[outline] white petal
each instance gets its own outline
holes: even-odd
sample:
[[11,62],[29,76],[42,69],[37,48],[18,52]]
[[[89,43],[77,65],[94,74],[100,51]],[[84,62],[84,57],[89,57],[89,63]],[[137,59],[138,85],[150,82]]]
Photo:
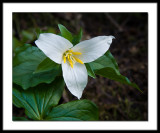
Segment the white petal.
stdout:
[[35,43],[39,49],[41,49],[50,59],[59,64],[61,64],[62,60],[63,53],[67,50],[73,46],[68,40],[58,35],[57,35],[50,33],[43,33],[39,36],[38,40],[35,41]]
[[66,84],[67,87],[71,93],[79,99],[81,98],[82,94],[83,91],[87,84],[88,80],[88,76],[86,68],[84,64],[76,63],[74,65],[72,69],[68,62],[65,62],[67,63],[62,62],[62,67],[64,80]]
[[101,56],[105,54],[105,53],[109,48],[112,42],[112,39],[116,37],[113,36],[97,36],[99,37],[95,37],[89,40],[86,40],[81,42],[73,47],[72,49],[74,52],[78,52],[82,53],[81,55],[77,56],[77,57],[85,63],[91,62],[97,59]]

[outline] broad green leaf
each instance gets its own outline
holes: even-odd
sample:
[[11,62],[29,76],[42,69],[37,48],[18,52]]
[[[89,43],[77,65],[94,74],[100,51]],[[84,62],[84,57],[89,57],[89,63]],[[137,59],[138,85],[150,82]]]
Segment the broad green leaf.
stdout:
[[28,119],[24,117],[17,117],[13,116],[13,121],[28,121]]
[[136,84],[131,82],[128,78],[122,75],[118,74],[117,73],[113,68],[107,67],[102,69],[101,69],[95,72],[97,75],[101,75],[102,76],[110,79],[113,80],[117,81],[121,83],[129,85],[137,89],[141,92],[143,91],[136,85]]
[[72,44],[75,45],[79,43],[82,37],[82,33],[83,35],[82,30],[81,28],[78,34],[78,35],[73,36]]
[[112,54],[111,55],[110,51],[107,51],[105,54],[93,62],[89,63],[92,67],[92,68],[97,75],[100,75],[104,77],[109,78],[109,79],[117,81],[121,83],[126,84],[138,89],[138,90],[142,92],[138,86],[134,83],[131,83],[129,79],[126,77],[120,74],[117,62],[116,61]]
[[96,60],[90,63],[88,63],[92,66],[93,70],[96,70],[94,71],[99,70],[100,70],[100,69],[108,67],[112,68],[117,72],[115,73],[120,74],[118,67],[118,65],[115,59],[110,52],[111,51],[107,51],[105,54]]
[[58,77],[50,84],[41,84],[33,88],[29,88],[28,90],[24,90],[19,87],[20,86],[14,85],[13,92],[13,104],[18,107],[20,108],[24,108],[25,110],[26,115],[30,118],[34,120],[44,120],[46,116],[53,106],[57,105],[62,95],[62,94],[64,87],[64,81],[62,77]]
[[96,78],[96,76],[92,68],[91,64],[87,63],[85,65],[87,69],[88,75],[94,78]]
[[64,121],[94,121],[98,120],[98,115],[99,117],[98,110],[98,109],[96,105],[90,101],[88,100],[77,100],[75,101],[70,102],[63,104],[62,104],[53,108],[46,118],[46,120]]
[[17,47],[15,50],[16,55],[17,54],[23,51],[32,46],[31,44],[24,44],[23,46]]
[[25,51],[21,52],[15,56],[14,60],[13,61],[13,81],[14,83],[19,85],[23,87],[22,88],[26,90],[27,89],[30,87],[33,87],[41,83],[50,83],[54,80],[56,76],[60,74],[61,70],[60,67],[56,67],[53,69],[49,71],[38,73],[34,73],[34,72],[39,64],[47,57],[36,47],[33,46],[28,48]]
[[73,38],[72,34],[67,30],[67,28],[60,24],[58,24],[58,26],[62,36],[71,42],[72,42]]
[[13,48],[13,52],[15,52],[16,48],[24,45],[15,37],[14,36],[12,40]]
[[59,69],[60,65],[61,64],[58,64],[53,61],[49,58],[48,57],[45,59],[39,64],[34,73],[36,73],[48,71],[54,69]]

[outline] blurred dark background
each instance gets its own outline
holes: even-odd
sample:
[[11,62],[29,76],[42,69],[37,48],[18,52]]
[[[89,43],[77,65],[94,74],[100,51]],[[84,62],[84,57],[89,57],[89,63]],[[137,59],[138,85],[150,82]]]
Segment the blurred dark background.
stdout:
[[[83,35],[82,40],[89,39],[96,36],[105,35],[113,35],[117,39],[114,39],[112,45],[111,43],[110,51],[115,58],[119,66],[121,74],[129,78],[131,82],[135,82],[143,91],[143,94],[136,89],[127,85],[122,84],[99,76],[95,79],[89,77],[88,85],[85,89],[83,94],[82,99],[88,99],[94,102],[99,108],[99,121],[144,121],[148,120],[148,14],[146,13],[13,13],[13,38],[18,40],[22,43],[29,43],[35,46],[34,42],[36,39],[36,28],[40,28],[42,31],[46,31],[52,33],[59,33],[59,30],[57,24],[62,24],[70,31],[76,35],[82,26],[83,31]],[[70,94],[67,88],[65,88],[63,95],[59,103],[64,103],[77,99]],[[24,109],[20,109],[13,106],[13,116],[25,116]]]

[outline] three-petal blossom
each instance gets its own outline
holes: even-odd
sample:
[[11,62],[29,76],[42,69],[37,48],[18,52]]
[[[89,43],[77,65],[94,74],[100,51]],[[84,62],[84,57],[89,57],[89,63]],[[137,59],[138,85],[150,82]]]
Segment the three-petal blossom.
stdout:
[[101,56],[105,54],[105,53],[109,48],[111,43],[114,36],[101,36],[95,37],[91,39],[83,41],[74,46],[73,46],[71,42],[64,38],[58,35],[50,33],[41,33],[39,37],[35,42],[38,48],[42,50],[50,59],[57,63],[62,65],[63,77],[67,87],[71,93],[79,99],[81,98],[82,94],[83,91],[86,86],[88,81],[88,77],[87,70],[84,63],[88,63],[93,61],[97,59]]

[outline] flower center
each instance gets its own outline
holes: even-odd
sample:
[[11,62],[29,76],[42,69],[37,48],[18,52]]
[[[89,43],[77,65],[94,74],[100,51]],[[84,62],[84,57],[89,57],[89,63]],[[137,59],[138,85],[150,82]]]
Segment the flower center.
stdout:
[[73,68],[73,65],[77,62],[83,64],[84,64],[81,60],[74,56],[75,55],[80,55],[83,53],[77,52],[73,52],[73,50],[67,50],[63,55],[63,59],[65,64],[67,59],[69,63],[72,68]]

